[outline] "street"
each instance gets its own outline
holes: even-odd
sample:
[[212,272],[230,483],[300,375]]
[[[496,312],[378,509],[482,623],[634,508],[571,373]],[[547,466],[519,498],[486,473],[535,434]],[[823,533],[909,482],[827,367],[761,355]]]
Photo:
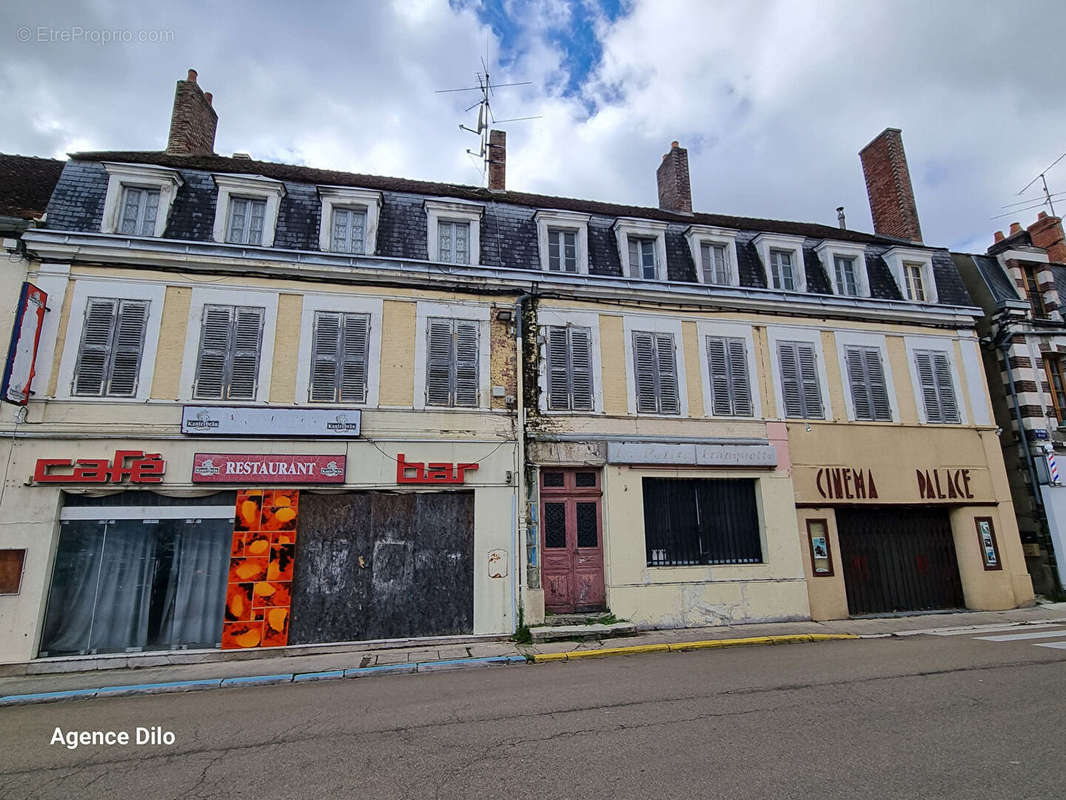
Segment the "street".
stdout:
[[[550,664],[34,705],[0,710],[0,798],[170,798],[530,797],[902,798],[1044,798],[1062,796],[1066,783],[1061,728],[1066,699],[1066,649],[1044,646],[1066,638],[1066,630],[998,641],[972,635],[907,637],[622,657]],[[63,731],[128,731],[155,726],[174,735],[174,744],[85,745],[72,749],[52,741],[57,726]]]

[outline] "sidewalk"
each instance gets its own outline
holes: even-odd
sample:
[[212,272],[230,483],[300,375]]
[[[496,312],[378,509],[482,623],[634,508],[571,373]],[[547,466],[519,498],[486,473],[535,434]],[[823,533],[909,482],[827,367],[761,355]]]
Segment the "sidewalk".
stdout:
[[630,636],[585,642],[553,642],[534,645],[478,639],[456,644],[454,638],[436,646],[425,639],[410,647],[368,645],[366,650],[353,649],[353,645],[343,645],[343,650],[312,655],[265,651],[257,658],[131,668],[0,676],[0,706],[82,697],[192,690],[238,686],[507,665],[524,664],[544,656],[562,660],[557,654],[577,653],[586,658],[601,650],[603,655],[626,654],[667,649],[662,645],[680,645],[744,639],[746,644],[774,643],[766,637],[797,637],[814,633],[818,638],[880,637],[932,629],[997,624],[1022,624],[1050,620],[1066,622],[1066,602],[1001,612],[967,612],[853,619],[824,622],[790,622],[649,631]]

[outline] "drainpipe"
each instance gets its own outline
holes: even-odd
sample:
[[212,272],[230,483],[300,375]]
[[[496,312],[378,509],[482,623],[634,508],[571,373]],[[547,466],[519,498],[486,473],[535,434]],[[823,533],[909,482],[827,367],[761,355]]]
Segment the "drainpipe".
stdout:
[[[517,601],[520,611],[526,584],[527,556],[525,544],[527,529],[528,498],[526,496],[526,472],[525,437],[526,415],[524,392],[525,375],[524,342],[524,310],[526,301],[535,296],[530,293],[524,293],[516,299],[514,306],[516,346],[516,419],[517,458],[516,473],[517,511],[515,537],[515,555],[514,562],[517,575]],[[513,613],[513,622],[517,630],[518,620],[518,613]]]
[[1025,461],[1032,488],[1032,492],[1038,508],[1043,511],[1043,502],[1032,452],[1024,427],[1018,395],[1010,362],[1010,346],[1013,335],[1008,325],[1004,325],[998,337],[998,344],[1003,353],[1009,390],[1015,412],[1019,436],[1026,455]]

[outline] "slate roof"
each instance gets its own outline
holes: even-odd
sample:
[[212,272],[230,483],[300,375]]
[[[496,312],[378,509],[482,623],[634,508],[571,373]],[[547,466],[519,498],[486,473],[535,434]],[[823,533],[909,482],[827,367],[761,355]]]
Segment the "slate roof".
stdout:
[[16,217],[20,219],[29,220],[39,217],[44,213],[53,190],[59,178],[65,162],[60,160],[8,154],[0,154],[0,216]]
[[[697,282],[697,274],[684,233],[693,224],[735,229],[741,286],[766,287],[765,273],[752,241],[761,232],[805,236],[804,257],[808,289],[815,293],[830,293],[830,283],[813,248],[824,239],[865,244],[872,297],[888,299],[903,299],[881,255],[890,247],[904,243],[900,240],[815,224],[698,213],[684,214],[664,210],[510,191],[498,192],[479,187],[341,172],[220,156],[177,156],[159,152],[111,152],[73,153],[48,207],[49,229],[99,232],[108,180],[102,161],[157,165],[179,169],[185,182],[177,194],[164,235],[167,239],[211,241],[217,193],[211,173],[260,175],[285,182],[286,195],[281,202],[273,246],[302,251],[317,251],[321,208],[316,185],[351,186],[382,191],[383,200],[378,227],[377,254],[400,258],[428,260],[427,221],[423,205],[427,196],[480,202],[484,208],[480,231],[481,265],[539,271],[537,226],[534,217],[538,209],[568,210],[591,215],[587,231],[591,273],[620,276],[624,275],[612,228],[618,217],[632,217],[666,222],[667,278],[672,281]],[[947,250],[923,248],[931,253],[940,303],[954,305],[973,305]]]
[[994,256],[958,253],[952,254],[960,269],[967,269],[970,264],[976,267],[977,271],[991,295],[997,305],[1009,300],[1018,300],[1019,296],[1012,283],[1010,278]]

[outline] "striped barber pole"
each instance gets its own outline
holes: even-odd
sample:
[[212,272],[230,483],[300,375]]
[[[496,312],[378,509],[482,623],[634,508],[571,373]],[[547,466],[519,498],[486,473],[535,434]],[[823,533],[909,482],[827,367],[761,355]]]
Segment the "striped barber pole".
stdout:
[[1057,466],[1054,452],[1048,452],[1046,455],[1051,482],[1052,484],[1060,484],[1060,478]]

